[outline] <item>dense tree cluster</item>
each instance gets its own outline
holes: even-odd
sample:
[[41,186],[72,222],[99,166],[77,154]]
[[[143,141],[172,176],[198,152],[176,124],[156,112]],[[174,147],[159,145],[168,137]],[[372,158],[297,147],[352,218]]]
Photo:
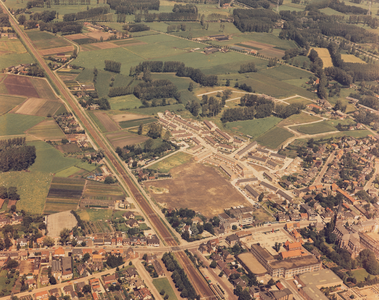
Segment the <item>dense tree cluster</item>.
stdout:
[[17,187],[8,187],[8,188],[4,186],[0,186],[0,199],[18,200],[20,200],[20,196],[17,191]]
[[6,27],[10,27],[9,17],[8,14],[2,13],[1,11],[0,16],[0,26]]
[[247,63],[240,65],[240,68],[239,73],[258,72],[257,71],[257,69],[254,62],[251,62]]
[[189,281],[187,276],[184,270],[183,270],[175,259],[172,253],[165,253],[162,258],[162,260],[164,263],[168,271],[173,272],[171,276],[174,282],[176,287],[181,293],[180,295],[182,298],[195,299],[197,296],[196,292],[190,281]]
[[89,19],[96,16],[109,13],[109,7],[105,6],[103,7],[97,7],[75,13],[65,14],[63,17],[63,21],[66,22],[70,22],[78,20]]
[[104,63],[105,63],[105,67],[104,70],[117,73],[120,73],[121,67],[121,63],[119,62],[114,61],[110,60],[105,60]]
[[177,90],[177,88],[171,81],[167,80],[157,80],[150,82],[146,82],[138,84],[134,89],[134,95],[138,98],[142,100],[148,100],[166,98],[171,98],[180,99],[180,95]]
[[134,14],[137,10],[141,11],[154,10],[158,11],[160,3],[159,0],[107,0],[107,2],[110,6],[111,9],[115,9],[117,14],[119,13],[123,14],[127,14],[129,15]]
[[341,2],[338,0],[334,0],[330,2],[329,7],[339,12],[346,14],[355,14],[355,15],[359,14],[366,15],[368,10],[357,6],[347,5],[343,2]]
[[293,103],[289,105],[276,105],[275,110],[276,115],[279,117],[284,119],[290,117],[291,115],[298,114],[302,111],[301,110],[305,108],[305,105],[298,103]]
[[[244,4],[250,7],[255,8],[262,7],[266,9],[268,9],[270,7],[270,3],[268,1],[264,0],[240,0],[239,2]],[[283,2],[282,0],[280,1]]]
[[16,171],[25,170],[35,162],[36,156],[36,150],[35,146],[27,146],[23,138],[22,142],[18,139],[12,139],[5,142],[0,143],[2,146],[0,150],[0,171],[5,172],[12,170]]
[[[207,116],[212,117],[217,115],[221,112],[222,106],[223,106],[221,102],[214,97],[207,98],[209,97],[206,95],[205,94],[202,98],[201,104],[202,112],[202,116]],[[194,109],[197,109],[193,107],[192,107],[189,109],[193,115],[195,114]]]
[[44,7],[44,1],[42,0],[35,0],[31,1],[28,1],[26,7],[28,9],[35,7]]
[[46,10],[42,12],[41,13],[37,12],[34,13],[29,16],[29,20],[33,20],[38,21],[42,20],[43,22],[47,23],[55,19],[56,17],[56,11],[48,11]]
[[125,24],[127,25],[123,25],[123,30],[125,30],[131,32],[135,32],[146,31],[150,30],[150,27],[144,24]]
[[122,256],[118,255],[110,255],[107,257],[106,264],[112,268],[115,268],[123,264],[123,261]]
[[133,94],[134,90],[134,88],[129,86],[124,86],[126,87],[110,87],[108,94],[108,97],[115,97],[125,95]]
[[279,15],[271,10],[260,10],[262,9],[254,10],[238,9],[234,9],[233,13],[234,19],[234,25],[242,32],[268,32],[272,29],[274,25],[279,19]]
[[232,108],[225,110],[221,118],[221,122],[231,122],[239,120],[248,120],[256,118],[262,118],[267,117],[271,115],[274,109],[274,103],[270,100],[254,95],[245,94],[240,100],[240,106],[243,107],[236,108]]
[[[61,32],[65,35],[70,34],[81,33],[83,26],[84,25],[79,23],[70,21],[68,22],[57,22],[51,23],[53,22],[46,23],[42,21],[39,22],[41,32],[42,31],[48,31],[54,33]],[[28,26],[28,28],[35,28],[37,23],[36,22],[37,21],[30,21],[30,20],[25,23],[34,22],[34,26],[33,24]]]
[[204,86],[213,86],[217,85],[218,77],[215,75],[206,75],[199,69],[195,69],[191,67],[179,67],[178,72],[177,70],[176,76],[183,77],[188,77],[190,78],[197,83],[198,83]]
[[168,61],[164,62],[160,61],[144,61],[137,66],[135,67],[134,72],[138,74],[138,73],[142,72],[147,69],[148,69],[152,72],[176,72],[181,68],[185,67],[184,63],[183,62],[175,61]]

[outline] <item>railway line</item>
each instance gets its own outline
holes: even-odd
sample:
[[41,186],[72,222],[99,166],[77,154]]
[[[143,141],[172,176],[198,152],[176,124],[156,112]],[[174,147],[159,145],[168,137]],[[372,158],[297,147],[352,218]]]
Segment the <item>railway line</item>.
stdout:
[[[90,134],[92,138],[100,148],[104,150],[104,153],[111,163],[128,188],[130,192],[148,217],[151,223],[158,233],[168,246],[177,247],[178,245],[168,229],[153,209],[132,180],[117,158],[115,153],[110,150],[108,145],[103,141],[101,135],[88,119],[87,115],[83,113],[77,102],[67,90],[64,85],[50,69],[39,53],[34,47],[29,38],[21,29],[2,1],[0,1],[2,10],[8,14],[10,23],[24,43],[44,70],[46,74],[58,89],[78,118],[81,122],[86,132]],[[184,269],[198,294],[204,299],[216,299],[216,297],[190,260],[184,252],[181,251],[174,254]]]

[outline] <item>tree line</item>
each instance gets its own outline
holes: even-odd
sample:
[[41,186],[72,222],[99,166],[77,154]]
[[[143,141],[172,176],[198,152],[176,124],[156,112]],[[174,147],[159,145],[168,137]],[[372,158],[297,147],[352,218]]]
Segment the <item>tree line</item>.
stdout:
[[139,10],[141,11],[156,10],[158,11],[159,9],[160,4],[159,0],[107,0],[107,4],[109,4],[111,9],[112,9],[116,10],[116,14],[121,13],[130,15],[135,13],[135,12]]
[[27,146],[24,139],[23,144],[17,144],[11,141],[9,142],[2,143],[2,145],[10,144],[7,147],[3,146],[0,151],[0,171],[5,172],[13,170],[14,171],[26,170],[30,166],[35,162],[36,156],[36,150],[35,146]]
[[63,21],[66,22],[70,22],[78,20],[87,19],[103,14],[105,14],[109,13],[109,7],[103,6],[105,7],[97,7],[89,9],[85,11],[81,11],[76,13],[65,14],[63,17]]
[[105,63],[105,67],[104,70],[117,73],[120,73],[121,67],[121,63],[119,62],[114,61],[110,60],[105,60],[104,63]]
[[162,260],[166,267],[168,271],[173,272],[171,276],[177,288],[181,293],[180,294],[181,297],[190,299],[194,299],[198,297],[194,288],[191,283],[188,279],[187,275],[184,270],[180,267],[178,263],[174,257],[172,253],[167,253],[167,252],[163,254]]
[[[29,16],[29,20],[33,20],[38,21],[42,20],[43,22],[47,23],[54,20],[55,19],[57,15],[56,11],[47,11],[48,10],[41,12],[42,13],[37,12]],[[19,18],[23,19],[24,17],[24,23],[26,19],[25,15],[21,15]],[[18,20],[19,22],[21,21],[19,20]]]
[[[262,7],[266,9],[270,7],[270,3],[268,1],[264,0],[239,0],[238,2],[242,3],[253,8],[257,8]],[[283,2],[282,0],[280,1]]]
[[14,186],[8,187],[8,188],[4,186],[0,186],[0,199],[18,200],[20,200],[20,196],[17,191],[17,187],[12,187]]
[[267,9],[262,10],[260,9],[254,10],[238,9],[234,9],[233,13],[234,21],[234,25],[242,32],[268,32],[273,29],[274,24],[280,19],[279,15],[271,10]]
[[124,86],[126,87],[110,87],[108,94],[108,97],[115,97],[125,95],[133,94],[134,90],[134,88],[129,86]]
[[180,99],[180,95],[177,90],[177,88],[171,81],[167,80],[154,80],[156,81],[140,83],[134,88],[134,95],[138,98],[142,100],[148,100],[166,98],[171,98]]
[[254,62],[248,62],[250,63],[241,64],[240,67],[239,73],[240,73],[257,72],[257,69]]
[[125,24],[127,25],[123,25],[123,30],[125,30],[131,32],[135,32],[146,31],[151,30],[149,29],[151,28],[144,24]]

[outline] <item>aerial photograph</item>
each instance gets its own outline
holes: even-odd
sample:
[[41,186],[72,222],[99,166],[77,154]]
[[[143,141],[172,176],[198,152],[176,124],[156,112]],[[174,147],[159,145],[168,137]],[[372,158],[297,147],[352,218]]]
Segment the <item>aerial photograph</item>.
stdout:
[[358,300],[379,300],[379,0],[0,0],[0,299],[9,300]]

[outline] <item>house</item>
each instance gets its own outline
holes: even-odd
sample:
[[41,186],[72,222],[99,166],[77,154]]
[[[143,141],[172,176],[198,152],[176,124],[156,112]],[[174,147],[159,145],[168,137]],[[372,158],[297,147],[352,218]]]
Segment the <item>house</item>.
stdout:
[[82,281],[80,282],[79,282],[75,284],[75,288],[77,292],[82,292],[83,288],[86,284],[86,283]]
[[165,274],[163,268],[161,264],[158,260],[155,260],[153,263],[154,268],[159,277],[162,276],[166,275]]
[[137,277],[138,275],[138,271],[137,273],[136,268],[132,267],[133,268],[128,268],[126,271],[126,277],[132,279]]
[[150,292],[147,288],[142,288],[139,290],[135,291],[135,293],[138,299],[141,300],[145,300],[152,299],[152,296]]
[[130,219],[125,222],[128,227],[133,228],[139,227],[139,226],[138,222],[134,219]]
[[72,258],[70,257],[63,257],[61,258],[62,272],[62,279],[65,280],[72,279],[73,275]]
[[92,261],[97,263],[98,262],[102,262],[106,259],[105,258],[103,255],[99,254],[94,254],[92,257]]
[[112,274],[114,275],[109,275],[103,276],[103,280],[105,285],[109,285],[110,284],[115,285],[117,282],[116,274]]
[[232,234],[232,235],[226,237],[225,240],[231,247],[235,245],[238,241],[239,239],[237,235],[236,234]]
[[71,285],[64,286],[63,289],[63,294],[68,296],[72,296],[71,295],[74,291],[74,289],[72,285],[70,284]]
[[59,248],[55,250],[53,255],[55,258],[59,257],[63,257],[65,256],[65,252],[63,248],[61,247],[59,247]]
[[57,298],[61,296],[61,294],[59,290],[57,289],[59,288],[54,288],[50,290],[49,289],[49,293],[52,297],[53,296]]
[[134,213],[130,211],[127,211],[122,215],[124,219],[128,220],[131,219],[135,219],[135,217]]
[[35,298],[35,300],[47,300],[49,299],[49,295],[47,291],[40,291],[42,292],[38,292],[34,294]]
[[81,259],[83,256],[83,249],[79,248],[74,248],[72,251],[72,255],[74,258]]
[[29,242],[28,239],[24,238],[19,238],[16,240],[16,244],[20,246],[20,247],[24,247],[28,245]]
[[36,280],[33,278],[26,280],[24,283],[27,285],[29,289],[32,289],[36,287]]
[[43,275],[40,277],[40,281],[41,285],[47,285],[49,282],[49,277],[45,275]]
[[160,242],[157,236],[156,235],[152,235],[151,237],[147,239],[147,244],[148,246],[159,247],[160,243]]
[[81,276],[85,273],[86,269],[86,268],[84,264],[81,264],[76,267],[79,275]]
[[138,278],[135,278],[129,281],[130,287],[134,288],[135,289],[139,290],[143,288],[145,288],[145,284],[144,283],[141,279],[137,277]]

